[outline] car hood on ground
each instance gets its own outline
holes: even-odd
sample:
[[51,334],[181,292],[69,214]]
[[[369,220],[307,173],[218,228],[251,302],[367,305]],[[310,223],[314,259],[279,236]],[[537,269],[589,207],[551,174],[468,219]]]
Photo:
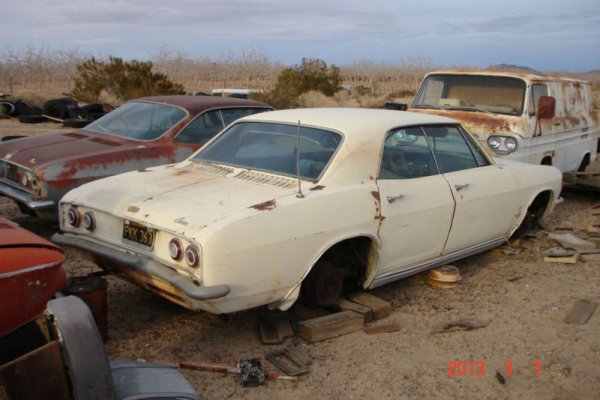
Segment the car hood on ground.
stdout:
[[186,162],[178,164],[158,167],[114,176],[83,185],[71,191],[63,198],[62,202],[71,202],[102,211],[180,233],[197,231],[217,221],[249,215],[271,210],[278,206],[278,200],[283,197],[295,195],[295,190],[247,181],[235,178],[235,173],[228,176],[199,172],[185,168]]
[[135,147],[145,144],[118,137],[83,130],[78,132],[41,134],[35,136],[7,141],[0,144],[0,159],[13,163],[19,164],[28,168],[33,168],[43,166],[48,163],[59,160],[64,161],[73,158],[79,158],[86,155],[110,151],[118,148],[122,150],[127,146]]

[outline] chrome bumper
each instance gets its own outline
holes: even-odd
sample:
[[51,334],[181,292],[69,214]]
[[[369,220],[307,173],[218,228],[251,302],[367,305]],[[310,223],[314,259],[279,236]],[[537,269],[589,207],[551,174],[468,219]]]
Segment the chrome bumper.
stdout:
[[51,209],[56,207],[56,203],[52,200],[38,201],[33,200],[31,195],[23,191],[14,188],[5,184],[0,183],[0,195],[7,197],[19,203],[24,205],[30,209],[34,211],[39,210],[44,210]]
[[191,299],[196,300],[207,300],[221,298],[227,296],[231,290],[228,285],[206,286],[196,286],[191,280],[154,260],[145,256],[136,256],[116,250],[108,246],[93,242],[84,238],[61,233],[55,233],[52,237],[52,241],[58,245],[72,247],[83,250],[94,255],[99,256],[118,263],[150,276],[154,276],[167,282],[180,290]]

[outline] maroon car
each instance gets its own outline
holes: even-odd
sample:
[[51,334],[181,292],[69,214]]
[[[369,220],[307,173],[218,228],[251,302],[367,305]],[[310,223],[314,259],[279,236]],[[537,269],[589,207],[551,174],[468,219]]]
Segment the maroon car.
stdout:
[[66,286],[66,276],[61,266],[64,260],[63,251],[55,245],[5,219],[0,218],[0,338],[9,332],[39,316],[45,310],[47,302],[52,298],[54,294]]
[[251,114],[272,110],[270,106],[263,103],[245,99],[204,96],[158,96],[137,99],[127,103],[78,131],[73,132],[45,134],[7,141],[0,143],[0,194],[16,201],[22,212],[48,220],[55,220],[57,216],[57,203],[67,191],[90,181],[125,172],[181,161],[197,150],[232,121]]

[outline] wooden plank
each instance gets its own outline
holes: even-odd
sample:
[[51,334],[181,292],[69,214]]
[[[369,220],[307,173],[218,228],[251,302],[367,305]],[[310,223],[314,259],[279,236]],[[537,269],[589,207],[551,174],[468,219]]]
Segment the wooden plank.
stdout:
[[323,340],[358,331],[362,329],[364,325],[364,316],[353,311],[348,310],[320,317],[299,322],[299,336],[311,342]]
[[365,324],[373,320],[373,313],[372,309],[366,306],[344,299],[338,299],[335,304],[333,304],[330,308],[336,311],[344,311],[349,310],[354,311],[362,315],[363,315]]
[[573,307],[566,316],[564,320],[565,323],[570,323],[585,324],[589,319],[594,312],[598,305],[598,303],[591,302],[583,300],[578,300]]
[[391,322],[393,323],[372,326],[364,328],[364,332],[369,335],[376,334],[386,333],[399,331],[400,329],[400,325],[396,322]]
[[548,262],[561,263],[576,264],[579,258],[579,254],[576,254],[570,257],[553,257],[547,256],[543,258],[543,261]]
[[349,300],[354,302],[365,306],[370,308],[373,312],[373,320],[381,319],[387,317],[390,313],[391,309],[391,305],[390,303],[370,294],[365,292],[362,292],[357,294],[350,297]]
[[308,307],[301,304],[296,304],[294,307],[294,312],[297,320],[301,321],[315,318],[328,315],[331,313],[326,310],[319,307]]

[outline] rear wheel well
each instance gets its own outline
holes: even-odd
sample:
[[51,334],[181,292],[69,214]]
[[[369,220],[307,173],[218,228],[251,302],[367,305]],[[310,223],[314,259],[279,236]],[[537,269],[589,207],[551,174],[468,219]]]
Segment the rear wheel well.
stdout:
[[551,166],[552,164],[552,157],[547,156],[543,158],[541,162],[541,165],[547,165]]
[[[369,273],[374,267],[375,262],[373,254],[375,254],[376,244],[372,238],[361,236],[359,237],[349,238],[335,244],[325,251],[313,266],[303,283],[303,293],[305,298],[309,297],[315,299],[315,285],[323,285],[317,282],[316,275],[320,275],[317,270],[322,267],[331,265],[340,270],[343,277],[343,291],[351,291],[361,286],[365,281]],[[330,273],[326,272],[327,280],[331,282]],[[321,297],[330,297],[330,293]]]
[[585,172],[586,168],[590,165],[590,160],[591,158],[590,153],[586,153],[583,158],[578,169],[578,172]]
[[512,236],[514,238],[523,237],[541,218],[550,205],[553,197],[551,191],[545,191],[538,194],[529,206],[525,216],[518,228],[515,231]]

